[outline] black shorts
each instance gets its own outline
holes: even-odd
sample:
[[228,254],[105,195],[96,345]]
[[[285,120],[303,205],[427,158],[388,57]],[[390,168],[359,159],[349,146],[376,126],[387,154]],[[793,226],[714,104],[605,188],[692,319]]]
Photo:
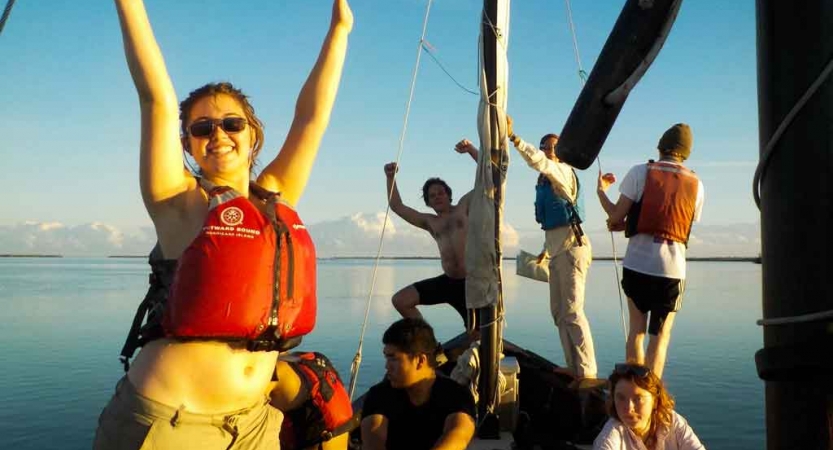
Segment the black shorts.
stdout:
[[624,268],[621,285],[626,295],[643,314],[651,313],[648,329],[649,334],[657,335],[669,313],[677,311],[681,308],[685,284],[684,280],[656,276],[645,274]]
[[461,317],[466,326],[468,317],[473,317],[473,311],[469,312],[466,307],[465,279],[456,279],[443,274],[436,277],[419,281],[413,284],[419,295],[419,304],[424,305],[434,305],[443,303],[447,303],[455,309]]

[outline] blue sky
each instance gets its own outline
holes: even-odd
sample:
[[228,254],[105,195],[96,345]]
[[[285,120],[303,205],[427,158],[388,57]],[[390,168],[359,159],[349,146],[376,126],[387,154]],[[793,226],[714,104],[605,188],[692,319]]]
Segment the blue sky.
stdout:
[[[79,2],[17,2],[0,40],[0,171],[7,193],[0,197],[0,226],[8,230],[25,222],[58,222],[71,228],[95,222],[128,233],[150,225],[138,189],[139,106],[124,59],[115,8],[111,1]],[[694,131],[694,149],[688,165],[700,175],[707,191],[702,226],[706,228],[759,223],[750,191],[758,152],[754,2],[691,0],[684,2],[676,23],[659,57],[628,100],[601,153],[602,168],[623,177],[629,166],[655,156],[657,138],[674,122],[688,122]],[[266,143],[260,161],[272,158],[282,142],[291,120],[295,99],[316,57],[329,22],[331,3],[326,0],[286,1],[146,0],[149,14],[179,98],[208,81],[229,80],[246,90],[266,127]],[[426,3],[422,0],[351,1],[355,21],[339,96],[316,165],[298,209],[308,224],[336,221],[359,213],[372,215],[385,209],[383,164],[395,159]],[[534,142],[546,132],[559,132],[581,90],[563,0],[514,0],[509,47],[510,72],[509,109],[519,134]],[[423,55],[398,179],[404,202],[421,207],[420,186],[429,175],[445,177],[458,197],[473,185],[474,163],[451,149],[462,136],[476,140],[477,97],[458,88],[431,59]],[[447,69],[464,85],[475,88],[480,0],[435,0],[426,37]],[[583,64],[589,73],[624,3],[610,0],[573,0],[572,7]],[[535,175],[514,152],[506,201],[506,219],[516,230],[535,230],[532,204]],[[602,212],[594,195],[596,165],[579,176],[587,189],[588,228],[602,228]]]

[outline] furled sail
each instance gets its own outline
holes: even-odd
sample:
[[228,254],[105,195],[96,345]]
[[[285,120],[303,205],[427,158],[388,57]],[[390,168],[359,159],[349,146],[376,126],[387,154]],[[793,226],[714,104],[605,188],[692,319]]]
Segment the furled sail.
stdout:
[[[484,8],[483,21],[479,50],[480,54],[480,84],[481,96],[478,113],[478,125],[480,146],[474,190],[470,203],[468,231],[466,247],[466,267],[467,271],[466,292],[467,307],[472,309],[501,304],[501,259],[502,255],[500,238],[506,175],[509,162],[508,144],[505,125],[507,100],[508,72],[507,50],[509,30],[509,0],[497,2],[495,17],[490,17]],[[485,46],[484,41],[494,40],[495,45]]]
[[480,356],[481,367],[478,385],[479,398],[478,409],[478,436],[489,440],[500,436],[495,412],[498,404],[498,363],[502,340],[503,315],[501,230],[506,176],[509,162],[506,123],[508,72],[507,52],[509,24],[510,0],[484,0],[479,50],[480,56],[480,80],[481,98],[478,110],[478,124],[480,148],[474,189],[470,200],[466,255],[466,306],[477,311],[477,324],[480,330]]

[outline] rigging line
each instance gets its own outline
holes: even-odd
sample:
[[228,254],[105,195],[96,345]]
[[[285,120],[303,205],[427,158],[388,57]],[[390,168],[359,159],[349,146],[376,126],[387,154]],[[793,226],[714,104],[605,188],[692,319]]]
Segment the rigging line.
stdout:
[[468,88],[463,85],[455,79],[439,60],[438,58],[425,42],[422,42],[422,48],[448,77],[459,87],[466,92],[475,95],[479,95],[479,93]]
[[497,315],[492,321],[479,325],[478,326],[479,329],[485,329],[494,324],[500,323],[504,323],[504,327],[505,325],[505,316],[503,312],[504,311],[500,311]]
[[[620,313],[623,332],[625,342],[627,342],[628,331],[625,316],[625,312],[624,299],[622,293],[622,288],[620,282],[620,276],[618,268],[618,259],[613,231],[609,231],[612,249],[613,264],[620,306]],[[600,175],[602,172],[600,158],[597,156],[597,162]]]
[[574,56],[577,64],[579,77],[581,83],[583,87],[586,82],[586,73],[583,69],[579,49],[575,27],[572,15],[572,12],[570,0],[565,0],[568,22],[570,28],[572,39],[574,52]]
[[[485,12],[485,8],[480,15],[485,18],[485,23],[487,23],[492,31],[496,41],[501,47],[506,54],[508,51],[502,39],[503,38],[503,34],[499,32],[497,28]],[[485,104],[495,107],[505,113],[507,113],[500,106],[493,102],[493,97],[497,96],[497,90],[501,87],[497,86],[495,92],[487,93],[488,99]],[[482,74],[483,71],[482,62],[478,57],[478,73]],[[477,80],[481,80],[479,76]],[[480,86],[479,81],[478,84]]]
[[[568,23],[573,43],[574,55],[578,69],[578,75],[583,88],[587,81],[587,74],[584,70],[581,61],[575,25],[573,20],[571,4],[570,0],[565,0]],[[617,288],[619,299],[621,321],[624,339],[627,343],[627,323],[626,325],[624,300],[620,283],[620,276],[618,268],[618,259],[613,231],[609,231],[612,249],[613,263]],[[602,172],[600,157],[597,155],[596,161],[598,166],[599,174],[603,173]]]
[[430,11],[433,0],[428,0],[421,35],[418,46],[416,60],[410,86],[410,90],[405,112],[402,129],[399,140],[396,162],[397,167],[392,180],[392,188],[388,194],[388,200],[373,269],[364,318],[361,330],[357,351],[351,365],[351,377],[349,387],[349,399],[353,399],[361,358],[364,338],[367,326],[371,303],[376,281],[386,227],[390,213],[390,203],[397,176],[399,162],[403,153],[404,143],[417,78]]
[[758,326],[764,326],[794,324],[820,321],[833,320],[833,310],[829,310],[818,312],[793,316],[761,319],[755,322]]
[[0,17],[0,33],[1,35],[7,21],[9,17],[13,6],[16,0],[8,0],[5,8],[3,12],[2,17]]
[[496,39],[496,41],[502,48],[505,52],[509,52],[505,45],[502,39],[503,38],[503,34],[499,32],[497,28],[488,16],[484,11],[482,14],[486,21],[493,33]]
[[[485,18],[485,23],[487,23],[492,32],[495,37],[495,41],[499,44],[505,53],[509,52],[502,39],[503,34],[499,32],[497,28],[485,12],[485,8],[480,15]],[[497,96],[497,93],[501,86],[496,86],[495,92],[487,93],[487,97],[486,104],[493,107],[506,114],[506,111],[500,106],[495,103],[493,99]],[[478,57],[478,74],[482,74],[484,70],[482,66],[482,61]],[[488,91],[488,85],[484,88]],[[480,75],[477,80],[480,80]],[[480,82],[477,83],[480,87]]]
[[775,131],[767,143],[755,172],[753,179],[753,194],[755,202],[759,210],[761,209],[761,203],[760,188],[767,168],[774,153],[775,146],[789,126],[801,110],[820,87],[833,70],[833,59],[832,57],[816,79],[780,123]]

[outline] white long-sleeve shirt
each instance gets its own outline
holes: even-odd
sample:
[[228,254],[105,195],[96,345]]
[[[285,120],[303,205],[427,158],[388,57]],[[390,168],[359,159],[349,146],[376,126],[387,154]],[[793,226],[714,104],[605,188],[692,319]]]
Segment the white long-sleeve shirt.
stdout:
[[526,141],[520,140],[518,147],[515,148],[521,156],[531,168],[544,175],[551,183],[554,192],[559,196],[572,202],[576,202],[577,190],[576,178],[573,171],[573,168],[565,163],[553,161],[547,158],[544,152]]
[[[572,167],[565,163],[550,160],[543,151],[531,144],[521,139],[516,149],[522,158],[527,162],[528,166],[545,176],[549,181],[555,194],[574,203],[577,199],[578,191],[577,178]],[[577,242],[571,227],[565,226],[546,231],[547,237],[544,250],[549,256],[553,257],[574,246]],[[589,246],[589,239],[585,236],[582,240]]]

